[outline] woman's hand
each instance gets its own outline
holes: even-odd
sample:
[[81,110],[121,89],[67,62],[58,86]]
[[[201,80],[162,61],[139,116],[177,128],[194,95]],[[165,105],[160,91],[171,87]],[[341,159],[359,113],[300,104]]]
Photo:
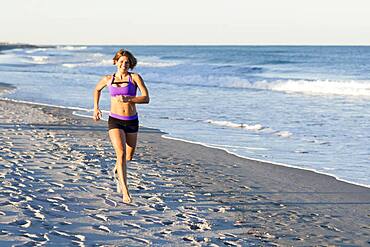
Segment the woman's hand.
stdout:
[[133,97],[134,98],[133,96],[129,96],[119,95],[120,96],[116,96],[116,100],[119,102],[127,103],[132,102]]
[[102,111],[101,113],[100,109],[94,109],[93,118],[95,121],[99,121],[102,117]]

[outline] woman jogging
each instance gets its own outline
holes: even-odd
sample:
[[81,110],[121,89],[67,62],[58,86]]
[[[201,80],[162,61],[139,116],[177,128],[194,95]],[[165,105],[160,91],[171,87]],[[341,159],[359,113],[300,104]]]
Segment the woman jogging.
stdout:
[[[136,104],[145,104],[149,103],[149,94],[143,80],[139,74],[128,71],[136,67],[137,61],[133,54],[126,50],[120,49],[115,55],[113,59],[113,64],[117,66],[117,71],[112,75],[104,76],[97,84],[94,91],[94,113],[93,117],[95,121],[101,120],[102,114],[99,107],[99,101],[102,89],[108,87],[111,98],[111,104],[109,118],[108,122],[109,134],[110,139],[116,154],[116,163],[113,170],[114,178],[117,184],[117,192],[122,192],[123,200],[124,203],[130,203],[132,199],[128,190],[127,177],[126,161],[132,159],[135,149],[137,141],[137,135],[139,126],[138,115],[136,109]],[[136,96],[137,88],[140,90],[141,96]]]

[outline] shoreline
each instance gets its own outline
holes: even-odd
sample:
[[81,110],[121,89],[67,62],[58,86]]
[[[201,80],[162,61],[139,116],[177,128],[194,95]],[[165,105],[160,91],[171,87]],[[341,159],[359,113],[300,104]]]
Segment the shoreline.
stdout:
[[[266,160],[258,159],[250,157],[240,155],[236,153],[230,151],[225,148],[217,147],[204,143],[201,142],[191,141],[179,138],[169,136],[170,134],[165,133],[161,136],[164,138],[172,140],[179,141],[196,145],[200,145],[209,148],[214,149],[221,150],[227,153],[236,157],[244,159],[248,161],[251,161],[265,163],[278,166],[290,168],[299,170],[308,171],[318,174],[327,176],[348,184],[370,189],[370,185],[357,183],[356,182],[352,182],[348,180],[342,179],[333,174],[322,172],[319,171],[312,168],[304,168],[297,166],[283,163]],[[162,132],[164,131],[159,130]]]
[[73,110],[69,109],[0,100],[0,107],[4,115],[0,116],[1,120],[0,176],[5,179],[0,184],[1,224],[2,244],[34,244],[39,243],[55,244],[61,241],[72,244],[115,244],[142,245],[187,246],[216,244],[237,246],[336,245],[369,245],[370,230],[369,221],[370,189],[339,181],[329,176],[299,169],[279,166],[263,162],[247,160],[214,148],[163,138],[163,133],[158,130],[140,127],[138,147],[133,161],[129,163],[128,182],[135,202],[129,205],[122,204],[120,197],[115,191],[110,171],[114,162],[114,153],[108,139],[106,122],[94,123],[92,120],[72,115]]
[[[312,168],[305,168],[294,165],[271,161],[269,160],[265,160],[244,156],[230,151],[224,148],[219,147],[215,147],[210,144],[200,142],[192,141],[175,137],[171,137],[170,134],[162,130],[158,129],[162,134],[162,137],[167,139],[179,141],[196,145],[200,145],[212,149],[221,150],[227,153],[236,157],[244,159],[247,161],[252,161],[266,163],[272,165],[296,169],[304,171],[308,171],[333,178],[337,180],[348,184],[362,187],[366,188],[370,188],[370,185],[353,182],[348,180],[344,179],[338,177],[334,174],[323,172],[317,170]],[[33,102],[29,101],[19,100],[1,97],[0,93],[0,100],[11,101],[11,102],[36,105],[48,107],[53,107],[63,109],[88,112],[91,110],[79,107],[70,107]],[[4,83],[0,83],[0,90],[12,90],[17,88],[11,84]],[[84,116],[80,114],[73,112],[72,114],[76,116],[89,119],[91,117]],[[150,127],[141,126],[148,129],[158,130]]]

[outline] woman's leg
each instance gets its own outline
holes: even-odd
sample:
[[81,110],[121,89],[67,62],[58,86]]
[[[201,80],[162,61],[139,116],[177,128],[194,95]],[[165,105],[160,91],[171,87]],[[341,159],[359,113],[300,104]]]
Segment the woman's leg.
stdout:
[[127,161],[132,160],[135,150],[137,142],[137,137],[138,133],[137,132],[135,133],[126,133],[126,159]]
[[126,167],[126,157],[125,142],[126,144],[125,136],[125,132],[122,130],[115,128],[109,130],[109,135],[116,154],[116,167],[118,174],[119,181],[122,189],[123,197],[123,202],[128,203],[130,203],[132,200],[129,193],[128,188],[127,182]]

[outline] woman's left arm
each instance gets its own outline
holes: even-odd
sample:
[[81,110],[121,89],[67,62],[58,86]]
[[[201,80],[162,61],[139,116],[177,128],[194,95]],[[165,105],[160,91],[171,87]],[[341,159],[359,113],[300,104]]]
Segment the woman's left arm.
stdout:
[[[148,104],[150,100],[148,90],[143,80],[139,74],[132,74],[132,77],[134,81],[139,89],[141,93],[141,96],[130,97],[128,96],[127,102],[130,102],[140,104]],[[124,99],[123,101],[125,101]]]

